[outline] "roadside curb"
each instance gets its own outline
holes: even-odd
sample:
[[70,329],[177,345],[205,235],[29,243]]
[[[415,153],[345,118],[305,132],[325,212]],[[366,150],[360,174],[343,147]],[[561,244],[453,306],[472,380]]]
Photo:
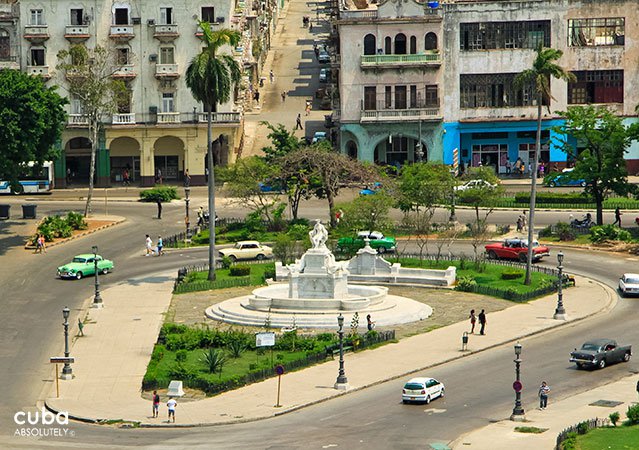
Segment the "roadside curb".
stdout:
[[[69,413],[69,418],[85,423],[102,424],[108,422],[119,422],[132,424],[136,427],[145,428],[183,428],[208,427],[253,422],[279,416],[321,403],[355,392],[404,377],[408,375],[455,361],[465,357],[489,350],[526,338],[553,331],[561,327],[582,321],[602,313],[607,313],[617,304],[617,298],[612,288],[598,281],[588,277],[580,276],[581,279],[590,280],[603,288],[606,298],[602,307],[589,315],[565,322],[561,321],[549,327],[519,336],[512,337],[478,350],[464,352],[433,364],[409,370],[393,376],[355,387],[343,392],[336,393],[328,397],[295,406],[269,414],[248,418],[239,418],[233,421],[181,424],[149,423],[123,419],[92,418],[74,415]],[[51,412],[56,413],[61,412],[45,402],[45,407]]]
[[[102,230],[119,224],[127,220],[123,217],[119,217],[112,222],[113,223],[106,224],[92,230],[88,230],[70,237],[55,241],[51,243],[46,243],[46,248],[51,247],[66,243],[66,242],[86,236]],[[24,250],[31,250],[36,249],[36,246],[31,245],[28,241],[24,246]],[[36,228],[37,231],[37,225]]]

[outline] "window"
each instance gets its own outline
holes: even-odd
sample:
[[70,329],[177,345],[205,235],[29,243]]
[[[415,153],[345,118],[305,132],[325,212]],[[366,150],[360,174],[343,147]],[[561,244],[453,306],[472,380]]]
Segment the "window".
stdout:
[[371,34],[367,34],[364,38],[364,55],[374,55],[376,51],[376,40],[375,36]]
[[83,9],[71,9],[70,12],[70,24],[73,25],[85,25],[84,20],[84,14]]
[[364,110],[376,110],[376,86],[368,86],[364,88]]
[[[526,163],[535,159],[536,147],[536,143],[520,143],[519,146],[519,152],[518,156],[522,158]],[[540,161],[550,161],[550,154],[548,142],[548,138],[542,137],[540,151]]]
[[45,64],[45,50],[42,48],[32,48],[30,52],[31,54],[31,65],[34,66],[44,66]]
[[573,72],[577,79],[575,83],[568,83],[568,104],[612,103],[624,103],[623,95],[624,75],[622,70],[603,70],[601,71],[579,71]]
[[30,25],[45,25],[44,20],[43,10],[41,9],[31,9],[30,12]]
[[500,22],[464,23],[460,24],[460,44],[461,50],[509,49],[537,48],[540,43],[545,47],[550,47],[550,20],[538,21]]
[[386,141],[386,162],[392,165],[400,164],[404,164],[408,159],[408,138],[400,136],[393,136],[391,142]]
[[165,25],[169,25],[173,24],[172,8],[170,7],[164,7],[160,8],[160,24]]
[[406,86],[395,86],[395,109],[406,109],[407,107],[407,93]]
[[174,112],[174,93],[163,93],[162,96],[162,111],[163,113],[167,113]]
[[117,65],[121,66],[128,65],[129,63],[129,49],[127,48],[117,48],[116,51],[116,61]]
[[390,86],[385,86],[385,90],[384,107],[388,109],[393,107],[392,106],[392,87]]
[[206,22],[213,23],[215,22],[215,18],[214,7],[203,7],[201,8],[202,16],[202,21]]
[[118,97],[117,106],[118,113],[123,114],[127,114],[131,113],[132,97],[132,88],[130,83],[126,83],[126,90]]
[[[515,87],[514,80],[517,74],[505,74],[469,74],[460,76],[460,108],[490,107],[495,108],[508,107],[531,106],[536,105],[536,95],[532,85],[524,86],[520,88]],[[543,98],[541,103],[547,106],[549,98]]]
[[425,35],[425,50],[434,50],[438,48],[437,37],[436,33],[430,32]]
[[417,52],[416,48],[417,48],[416,38],[415,36],[411,36],[410,39],[410,51],[409,49],[410,54],[416,54]]
[[406,54],[406,36],[402,33],[400,33],[395,36],[394,53],[397,54]]
[[172,47],[161,47],[160,50],[160,64],[174,64],[174,48]]
[[10,37],[8,32],[4,29],[0,29],[0,61],[6,61],[11,59],[11,54]]
[[384,53],[388,55],[388,54],[392,54],[392,41],[391,37],[386,37],[384,41],[385,44]]
[[625,18],[600,18],[598,19],[572,19],[568,21],[568,37],[570,46],[594,46],[625,45]]
[[437,85],[425,85],[425,102],[424,106],[429,107],[439,107],[438,93],[438,89]]
[[71,114],[76,115],[80,115],[84,113],[83,109],[82,104],[79,99],[75,98],[71,98],[70,104],[70,108]]
[[[481,166],[488,166],[499,167],[500,155],[508,155],[508,146],[505,144],[481,144],[481,145],[472,145],[472,165],[475,167]],[[505,157],[503,159],[505,162]]]
[[417,108],[417,86],[415,85],[411,85],[410,88],[410,108]]
[[117,25],[128,25],[129,23],[129,10],[126,8],[116,8],[114,14],[114,24]]

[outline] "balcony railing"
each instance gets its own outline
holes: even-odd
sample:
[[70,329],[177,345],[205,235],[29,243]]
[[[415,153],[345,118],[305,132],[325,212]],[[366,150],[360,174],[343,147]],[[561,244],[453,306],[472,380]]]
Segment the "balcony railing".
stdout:
[[115,125],[127,125],[134,124],[136,123],[135,118],[135,114],[133,113],[120,113],[118,114],[114,114],[112,117],[112,124]]
[[120,67],[114,68],[114,71],[112,75],[113,77],[126,78],[131,78],[136,77],[135,68],[135,66],[131,64],[127,65],[124,65]]
[[378,15],[377,10],[344,10],[339,12],[340,19],[354,19],[373,18],[377,18]]
[[423,54],[406,54],[402,55],[392,54],[362,55],[361,58],[361,68],[372,67],[374,68],[386,66],[391,67],[399,67],[429,65],[441,65],[441,58],[439,53],[425,53]]
[[162,41],[169,41],[174,39],[179,36],[179,30],[178,25],[174,24],[162,24],[160,25],[155,25],[154,32],[154,37]]
[[[212,115],[212,123],[240,123],[240,112],[213,112]],[[207,123],[207,113],[198,113],[199,121],[201,123]]]
[[110,28],[110,37],[116,39],[130,39],[134,37],[134,30],[133,26],[127,25],[112,25]]
[[413,120],[441,120],[440,112],[438,107],[433,107],[431,108],[401,109],[366,110],[361,111],[361,115],[360,122],[387,122]]
[[88,125],[89,121],[88,116],[84,114],[69,114],[68,117],[68,125],[71,126],[84,126]]
[[179,123],[181,122],[180,118],[181,114],[178,112],[158,112],[157,117],[157,123],[164,124],[172,124]]
[[155,74],[156,78],[175,78],[179,77],[178,66],[177,64],[157,64],[156,67]]
[[43,42],[49,39],[48,26],[46,25],[26,25],[24,29],[24,38],[32,42]]
[[45,65],[41,65],[43,66],[27,66],[27,71],[26,69],[27,74],[32,75],[38,75],[42,76],[46,78],[50,77],[49,68],[49,66]]
[[87,25],[67,25],[65,28],[65,38],[72,41],[79,40],[85,40],[90,37],[89,26]]

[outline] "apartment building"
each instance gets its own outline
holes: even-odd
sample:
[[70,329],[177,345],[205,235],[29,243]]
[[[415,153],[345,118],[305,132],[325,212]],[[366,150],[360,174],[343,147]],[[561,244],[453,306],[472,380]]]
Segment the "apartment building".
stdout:
[[20,69],[18,61],[19,51],[19,36],[18,31],[19,8],[17,0],[0,0],[0,69]]
[[[578,78],[574,83],[551,79],[552,98],[544,99],[541,160],[566,165],[566,155],[557,146],[552,128],[563,123],[557,113],[572,105],[591,104],[606,106],[632,122],[639,99],[639,11],[637,0],[615,0],[604,2],[589,0],[463,0],[444,3],[382,0],[377,4],[359,4],[341,11],[339,23],[342,46],[341,82],[350,82],[352,86],[340,87],[342,120],[341,125],[342,151],[362,159],[392,164],[395,154],[389,159],[378,158],[380,145],[393,150],[398,136],[408,137],[406,151],[398,160],[415,161],[414,127],[419,127],[425,159],[452,164],[455,148],[464,164],[491,166],[499,173],[505,173],[507,160],[512,163],[520,157],[526,166],[534,154],[537,110],[536,97],[532,86],[516,86],[514,80],[517,74],[531,67],[538,44],[562,50],[565,54],[558,63]],[[438,35],[438,62],[420,70],[402,60],[375,71],[367,79],[363,61],[359,66],[348,60],[365,60],[366,55],[357,37],[369,33],[379,35],[376,60],[390,58],[394,50],[394,33],[418,37],[431,32]],[[416,114],[422,104],[403,100],[403,84],[437,86],[438,109],[436,115]],[[374,139],[367,141],[352,131],[371,114],[376,117]],[[374,115],[365,106],[366,92],[385,93]],[[629,171],[639,171],[639,147],[635,142],[627,155]],[[408,54],[399,58],[426,58],[429,50],[418,46],[416,56]],[[356,104],[364,105],[358,115]],[[382,45],[390,39],[391,46]]]
[[[83,44],[90,48],[98,45],[112,49],[117,69],[112,75],[124,81],[130,93],[130,100],[119,105],[117,113],[105,119],[105,128],[97,151],[96,182],[99,187],[121,183],[124,172],[128,172],[132,182],[146,186],[154,184],[156,175],[161,174],[164,182],[180,181],[188,169],[193,185],[205,183],[207,134],[206,129],[206,115],[202,105],[195,101],[185,83],[185,72],[190,61],[201,49],[201,31],[196,23],[198,19],[210,22],[213,29],[229,28],[243,31],[242,6],[223,0],[165,0],[161,1],[131,0],[114,1],[98,0],[28,0],[19,2],[20,68],[29,73],[43,76],[50,85],[58,85],[60,95],[66,95],[64,74],[56,69],[58,52],[76,44]],[[90,150],[86,118],[77,99],[69,98],[69,121],[61,142],[62,157],[55,163],[57,187],[88,181]],[[242,133],[242,113],[233,98],[227,103],[218,105],[213,115],[214,137],[224,133],[229,139],[221,155],[222,163],[232,162],[240,145]],[[226,48],[226,52],[234,54],[242,63],[246,62],[241,48],[236,49]]]

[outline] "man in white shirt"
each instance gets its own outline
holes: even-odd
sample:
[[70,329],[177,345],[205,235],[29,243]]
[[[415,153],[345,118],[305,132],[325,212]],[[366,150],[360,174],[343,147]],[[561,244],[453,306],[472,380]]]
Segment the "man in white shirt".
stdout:
[[168,419],[169,423],[173,418],[173,423],[175,423],[175,409],[177,405],[177,403],[175,399],[171,397],[167,403],[168,411]]
[[145,256],[153,255],[153,251],[152,246],[153,244],[151,239],[149,235],[147,233],[146,238],[146,252]]

